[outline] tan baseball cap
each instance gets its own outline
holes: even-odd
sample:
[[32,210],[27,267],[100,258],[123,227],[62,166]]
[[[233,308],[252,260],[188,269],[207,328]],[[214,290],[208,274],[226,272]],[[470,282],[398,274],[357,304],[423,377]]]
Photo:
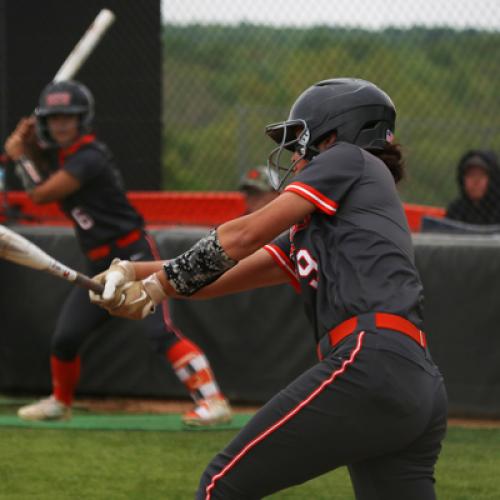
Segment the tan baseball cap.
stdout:
[[257,167],[249,169],[242,177],[239,184],[239,190],[252,189],[263,192],[271,192],[276,191],[276,187],[279,182],[277,176],[266,166],[257,166]]

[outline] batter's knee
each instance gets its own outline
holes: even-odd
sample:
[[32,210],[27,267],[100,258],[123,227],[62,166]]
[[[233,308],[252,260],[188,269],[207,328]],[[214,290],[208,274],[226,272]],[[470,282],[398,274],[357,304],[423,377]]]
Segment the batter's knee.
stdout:
[[206,491],[211,481],[211,475],[207,472],[207,468],[202,475],[195,498],[197,499],[195,500],[205,500],[205,499],[207,495]]
[[73,360],[77,356],[81,343],[78,336],[73,334],[73,332],[69,330],[57,330],[51,341],[51,352],[59,359],[63,361],[68,361]]
[[207,467],[201,477],[198,490],[196,496],[196,500],[257,500],[262,497],[235,484],[239,481],[232,481],[230,477],[235,478],[234,474],[235,470],[224,472],[223,466],[226,465],[227,459],[224,458],[224,454],[220,452]]
[[153,351],[163,356],[165,352],[172,345],[179,341],[179,338],[165,323],[159,307],[153,315],[148,316],[144,321],[143,325],[145,337],[146,337]]

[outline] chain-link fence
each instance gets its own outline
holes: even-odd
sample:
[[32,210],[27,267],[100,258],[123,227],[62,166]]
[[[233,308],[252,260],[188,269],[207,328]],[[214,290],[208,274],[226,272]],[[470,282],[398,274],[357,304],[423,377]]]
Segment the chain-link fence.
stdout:
[[373,81],[391,95],[398,109],[397,141],[403,145],[407,158],[407,180],[402,186],[403,199],[409,202],[445,206],[458,194],[456,172],[459,159],[469,149],[499,149],[500,145],[500,4],[493,1],[392,2],[366,1],[337,2],[276,0],[272,2],[236,0],[193,1],[163,0],[164,76],[164,189],[197,190],[230,190],[236,187],[239,176],[248,168],[265,162],[272,145],[263,132],[265,124],[286,119],[291,104],[303,89],[319,80],[341,76],[355,76]]
[[[156,189],[190,191],[220,191],[236,189],[243,171],[265,163],[273,145],[263,132],[267,124],[285,119],[294,100],[306,87],[320,80],[342,76],[360,77],[375,82],[393,98],[399,113],[395,139],[403,145],[407,160],[407,178],[400,188],[404,201],[446,207],[459,193],[456,177],[459,160],[469,149],[500,150],[500,66],[500,3],[495,0],[420,2],[365,0],[251,0],[162,0],[162,27],[158,20],[158,0],[129,3],[125,13],[121,0],[108,0],[105,6],[119,10],[116,23],[78,75],[95,92],[97,103],[96,127],[115,152],[130,189]],[[15,24],[8,19],[8,9],[0,10],[0,19],[13,35],[0,51],[0,61],[10,69],[12,84],[9,96],[0,85],[0,104],[29,112],[48,77],[24,64],[27,56],[34,52],[40,60],[52,57],[46,69],[51,76],[88,21],[73,29],[75,40],[57,41],[39,25],[41,42],[22,51]],[[159,51],[150,50],[161,28],[163,72],[163,128],[161,181],[158,165],[159,133],[152,142],[149,119],[159,130],[157,105],[161,95],[157,86]],[[71,4],[88,10],[90,20],[105,2],[80,0]],[[2,123],[2,142],[18,120],[16,113],[10,113],[10,123]],[[491,171],[498,171],[493,156],[482,156]],[[123,43],[133,37],[135,50],[123,50]],[[147,162],[144,158],[147,148],[155,151]],[[500,195],[495,193],[487,199],[490,206]],[[158,100],[150,99],[148,107],[144,103],[153,92]],[[58,51],[47,50],[52,40]],[[0,0],[0,7],[12,3]],[[25,91],[28,83],[34,91]]]

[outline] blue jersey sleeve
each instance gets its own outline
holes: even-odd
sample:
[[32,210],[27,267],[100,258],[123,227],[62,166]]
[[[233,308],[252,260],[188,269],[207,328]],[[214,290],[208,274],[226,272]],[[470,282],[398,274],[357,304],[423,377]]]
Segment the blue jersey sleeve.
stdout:
[[320,211],[328,215],[335,215],[344,197],[352,186],[361,177],[364,166],[364,160],[361,150],[356,146],[345,143],[338,143],[317,156],[300,172],[294,177],[291,183],[287,185],[284,191],[293,192],[313,203]]

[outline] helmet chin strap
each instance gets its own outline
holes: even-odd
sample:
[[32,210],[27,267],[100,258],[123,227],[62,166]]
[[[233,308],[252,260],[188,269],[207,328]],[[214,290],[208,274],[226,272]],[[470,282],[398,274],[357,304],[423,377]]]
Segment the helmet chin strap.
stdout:
[[309,161],[319,154],[320,154],[320,150],[316,147],[311,145],[307,148],[303,158]]

